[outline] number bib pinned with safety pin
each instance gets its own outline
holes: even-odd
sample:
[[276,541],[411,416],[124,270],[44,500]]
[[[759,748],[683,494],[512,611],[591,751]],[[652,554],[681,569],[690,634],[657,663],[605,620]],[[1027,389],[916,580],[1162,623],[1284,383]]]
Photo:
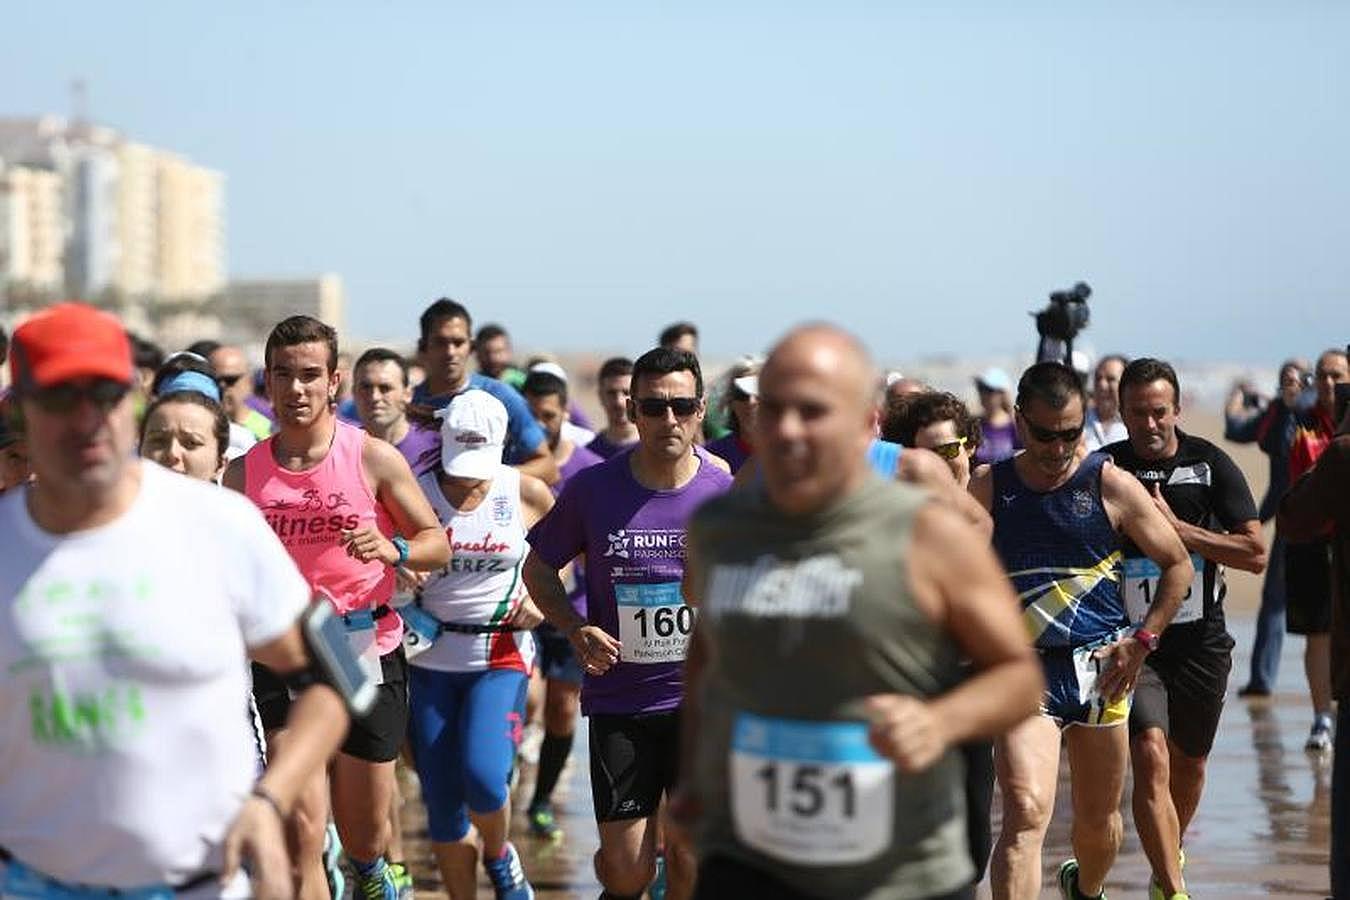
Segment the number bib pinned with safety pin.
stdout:
[[683,662],[694,621],[694,610],[685,603],[678,582],[649,584],[615,584],[615,593],[619,625],[620,659],[625,662],[644,664]]
[[733,724],[730,760],[731,814],[737,838],[747,846],[781,861],[812,865],[860,864],[881,854],[892,842],[894,806],[894,766],[869,746],[867,723],[776,719],[740,713]]

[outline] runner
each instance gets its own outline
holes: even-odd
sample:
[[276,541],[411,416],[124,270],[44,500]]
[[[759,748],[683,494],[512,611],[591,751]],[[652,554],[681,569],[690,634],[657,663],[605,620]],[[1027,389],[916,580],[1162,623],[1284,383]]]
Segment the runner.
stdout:
[[528,900],[534,895],[509,840],[509,780],[520,732],[526,684],[536,651],[529,630],[543,619],[519,582],[527,529],[552,507],[552,496],[543,482],[501,463],[509,420],[502,404],[486,392],[471,389],[455,396],[444,412],[440,470],[421,475],[419,484],[453,543],[451,565],[433,574],[420,589],[416,605],[405,612],[412,630],[411,715],[410,739],[428,814],[428,831],[443,881],[452,900],[474,897],[480,841],[483,861],[498,900]]
[[894,397],[888,392],[881,433],[883,438],[910,448],[922,448],[933,452],[945,461],[957,485],[964,490],[968,486],[972,472],[972,458],[978,450],[981,437],[977,422],[962,402],[952,394],[944,392],[924,391]]
[[485,376],[507,384],[519,391],[523,385],[526,375],[525,371],[515,366],[513,362],[513,350],[509,334],[502,326],[495,323],[489,323],[480,327],[474,339],[475,355],[479,373]]
[[600,403],[606,418],[606,425],[586,448],[604,459],[608,459],[636,443],[638,439],[638,430],[634,421],[629,418],[628,406],[631,395],[632,361],[623,357],[613,357],[603,362],[597,377],[597,388]]
[[353,369],[353,396],[358,417],[365,432],[395,446],[408,463],[416,476],[435,469],[439,462],[440,446],[437,433],[413,423],[407,418],[407,406],[411,401],[412,389],[408,381],[408,363],[399,353],[377,346],[366,351],[357,359]]
[[[1225,565],[1259,574],[1266,560],[1255,503],[1244,476],[1228,455],[1208,441],[1183,432],[1177,425],[1181,414],[1179,383],[1172,365],[1148,357],[1130,362],[1119,379],[1120,408],[1129,438],[1104,448],[1121,470],[1134,475],[1146,487],[1189,551],[1194,572],[1180,609],[1138,676],[1129,723],[1134,776],[1133,819],[1153,870],[1150,898],[1186,898],[1180,862],[1181,842],[1198,806],[1205,779],[1205,765],[1219,725],[1234,643],[1227,631],[1222,603],[1226,592]],[[1132,622],[1141,623],[1157,586],[1157,567],[1128,540],[1124,549],[1125,603]]]
[[[701,811],[699,897],[864,898],[973,897],[973,873],[966,841],[961,741],[997,733],[1033,713],[1042,683],[1037,663],[1017,625],[1017,604],[982,536],[919,490],[882,480],[870,471],[863,454],[872,434],[872,375],[857,341],[826,325],[795,330],[773,351],[761,377],[761,409],[755,434],[764,474],[763,485],[716,499],[701,508],[690,525],[689,596],[702,609],[685,685],[685,760],[686,786],[672,803],[672,813]],[[973,658],[979,674],[963,682],[961,655]]]
[[[162,393],[164,384],[184,373],[191,372],[205,377],[215,382],[215,392],[206,396],[221,397],[222,393],[216,371],[206,358],[192,351],[182,351],[169,356],[154,374],[151,381],[150,394],[152,398]],[[229,439],[226,451],[227,461],[240,456],[257,443],[257,439],[249,429],[228,418]]]
[[[571,751],[580,703],[582,672],[570,642],[552,625],[544,621],[534,630],[539,646],[540,667],[546,683],[543,704],[544,736],[540,748],[534,791],[526,814],[533,834],[555,840],[563,836],[553,814],[551,797]],[[557,496],[578,472],[605,461],[584,447],[577,446],[565,437],[563,426],[568,419],[567,382],[535,367],[524,383],[524,394],[533,414],[544,429],[562,476],[561,481],[552,488]],[[569,601],[577,615],[585,618],[587,609],[584,573],[578,560],[565,570]]]
[[[0,894],[9,897],[289,897],[288,864],[280,825],[306,781],[340,742],[348,721],[340,698],[326,686],[302,687],[290,714],[292,740],[257,782],[248,724],[242,715],[221,715],[246,695],[245,653],[298,677],[310,664],[296,620],[309,601],[309,589],[255,510],[241,499],[136,460],[130,343],[117,319],[80,304],[59,304],[33,316],[14,333],[13,379],[27,428],[37,481],[0,499],[5,540],[0,548],[0,663],[7,675],[0,683],[0,759]],[[193,527],[164,527],[180,520],[190,510]],[[191,616],[184,616],[183,597],[192,597]],[[247,860],[252,885],[238,865]]]
[[[1025,370],[1018,385],[1015,421],[1026,451],[974,475],[969,489],[994,518],[994,546],[1023,601],[1023,621],[1038,649],[1047,684],[1041,712],[996,742],[995,763],[1003,800],[1003,823],[990,868],[994,898],[1036,898],[1040,894],[1042,845],[1054,803],[1061,741],[1067,747],[1073,787],[1072,845],[1076,856],[1059,867],[1059,889],[1066,898],[1098,897],[1118,850],[1123,828],[1119,808],[1128,759],[1127,721],[1134,682],[1146,657],[1176,612],[1194,572],[1179,538],[1138,481],[1111,465],[1106,455],[1081,453],[1086,397],[1076,372],[1060,363],[1044,362]],[[1121,531],[1156,564],[1162,574],[1141,627],[1131,628],[1120,589]]]
[[[582,712],[589,717],[592,791],[600,841],[594,867],[607,898],[636,897],[649,887],[656,869],[657,812],[662,796],[675,785],[682,666],[694,615],[681,596],[680,583],[684,573],[685,524],[695,507],[731,486],[724,464],[693,444],[704,415],[703,381],[697,358],[684,351],[657,348],[641,356],[634,365],[629,415],[637,424],[640,440],[634,448],[577,474],[562,492],[552,513],[532,529],[524,576],[529,592],[551,623],[569,638],[583,666]],[[695,864],[689,849],[680,842],[667,841],[666,854],[670,899],[683,900],[691,894]],[[573,608],[558,572],[584,553],[588,613],[584,619]]]
[[4,399],[0,404],[0,494],[24,484],[30,480],[32,472],[27,442],[17,422],[7,408],[9,401]]
[[763,363],[762,358],[747,356],[733,364],[721,381],[720,399],[723,406],[723,417],[729,428],[728,434],[706,444],[705,449],[727,461],[734,476],[754,451],[750,443],[758,400],[757,375]]
[[[344,618],[355,650],[380,689],[376,703],[365,717],[355,721],[330,771],[333,815],[342,843],[358,877],[358,887],[366,898],[396,898],[396,876],[384,859],[389,837],[388,814],[396,759],[407,729],[406,664],[401,645],[402,625],[387,604],[393,592],[396,565],[423,572],[444,566],[449,558],[449,545],[405,460],[391,446],[335,419],[337,339],[332,328],[308,316],[294,316],[279,323],[268,337],[265,353],[270,391],[279,421],[277,433],[228,466],[224,485],[247,495],[262,512],[316,592],[324,594]],[[322,897],[327,891],[321,859],[327,808],[322,776],[306,790],[293,830],[303,900]],[[265,725],[274,730],[286,696],[258,696]],[[281,733],[270,743],[284,748],[290,737]]]
[[252,390],[247,359],[239,348],[231,346],[219,346],[210,353],[208,361],[215,371],[222,398],[222,404],[231,421],[244,427],[259,441],[266,439],[272,433],[272,423],[263,415],[251,407],[247,402]]
[[482,374],[468,372],[468,359],[473,350],[471,317],[464,305],[448,298],[439,298],[421,314],[418,350],[427,369],[427,379],[413,391],[413,404],[435,411],[444,408],[455,394],[473,388],[483,390],[495,397],[506,407],[511,422],[504,454],[506,462],[551,484],[556,483],[559,475],[543,433],[531,416],[521,395],[508,385]]

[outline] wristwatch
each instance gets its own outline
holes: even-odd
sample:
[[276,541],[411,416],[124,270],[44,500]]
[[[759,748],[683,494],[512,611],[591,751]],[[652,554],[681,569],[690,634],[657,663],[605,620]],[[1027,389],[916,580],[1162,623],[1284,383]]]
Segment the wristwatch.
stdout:
[[396,535],[391,538],[391,542],[395,547],[398,553],[398,559],[394,567],[402,566],[408,559],[410,550],[409,545],[406,539],[399,535]]
[[1141,627],[1134,632],[1133,637],[1140,643],[1151,653],[1156,651],[1160,643],[1160,636]]

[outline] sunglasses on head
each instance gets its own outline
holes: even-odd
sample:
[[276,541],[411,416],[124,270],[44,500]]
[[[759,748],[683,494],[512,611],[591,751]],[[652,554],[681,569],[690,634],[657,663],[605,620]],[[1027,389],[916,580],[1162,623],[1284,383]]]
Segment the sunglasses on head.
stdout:
[[33,390],[28,394],[34,402],[45,411],[58,414],[68,413],[76,409],[83,401],[87,401],[101,412],[107,412],[117,405],[130,392],[130,385],[102,378],[84,386],[68,382]]
[[1039,443],[1050,443],[1058,441],[1064,443],[1076,443],[1080,438],[1084,430],[1084,423],[1073,428],[1061,430],[1047,429],[1032,422],[1023,415],[1023,420],[1032,439]]
[[677,417],[681,418],[691,416],[698,411],[700,403],[699,398],[687,397],[657,398],[650,397],[632,400],[641,416],[655,418],[665,416],[668,409]]
[[942,458],[949,461],[957,458],[964,449],[968,441],[967,437],[961,437],[955,440],[937,445],[931,449]]

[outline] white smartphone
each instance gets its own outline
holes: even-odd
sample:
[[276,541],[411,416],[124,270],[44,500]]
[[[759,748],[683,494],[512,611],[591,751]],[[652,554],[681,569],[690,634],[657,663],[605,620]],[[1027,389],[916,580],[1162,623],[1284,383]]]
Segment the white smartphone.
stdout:
[[368,712],[377,695],[377,685],[367,674],[351,647],[345,625],[325,598],[317,597],[300,621],[306,644],[316,663],[327,677],[327,682],[341,694],[353,716],[359,717]]

